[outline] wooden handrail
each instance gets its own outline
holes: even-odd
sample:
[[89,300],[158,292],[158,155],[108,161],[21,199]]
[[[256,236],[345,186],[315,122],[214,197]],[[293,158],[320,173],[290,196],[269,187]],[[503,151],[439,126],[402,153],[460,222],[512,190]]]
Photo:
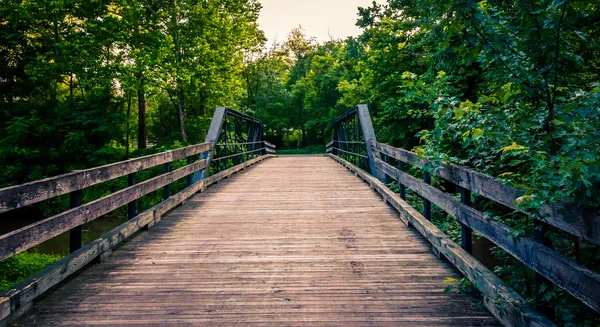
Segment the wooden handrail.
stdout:
[[[16,285],[6,292],[0,292],[0,325],[7,321],[13,320],[26,312],[31,306],[32,301],[88,264],[97,260],[103,260],[111,254],[113,250],[135,233],[145,227],[151,227],[160,221],[161,217],[176,206],[200,191],[204,190],[211,185],[248,167],[269,158],[273,155],[263,155],[208,177],[187,187],[180,192],[169,197],[160,203],[138,215],[76,251],[68,255],[35,275],[30,277]],[[197,163],[203,166],[204,160]]]
[[[429,163],[437,167],[432,173],[441,178],[515,210],[520,210],[515,203],[516,199],[525,194],[525,190],[514,188],[491,176],[476,172],[467,168],[453,164],[437,163],[421,158],[415,153],[400,148],[396,148],[389,145],[376,142],[372,142],[372,148],[377,151],[397,160],[423,169]],[[584,207],[580,207],[560,201],[550,206],[545,205],[540,208],[541,217],[524,212],[534,218],[539,219],[551,225],[600,246],[600,213]]]
[[431,222],[402,199],[382,182],[367,172],[347,161],[330,153],[329,156],[353,172],[366,182],[400,213],[400,217],[407,225],[411,225],[423,235],[441,255],[446,258],[458,269],[485,295],[483,303],[497,319],[507,326],[555,326],[552,322],[529,306],[521,296],[507,285],[491,271],[453,241]]
[[234,157],[243,156],[243,155],[262,151],[266,149],[265,147],[257,149],[243,152],[241,152],[230,155],[217,158],[214,158],[213,161],[217,161],[225,159],[233,158]]
[[142,182],[104,197],[26,226],[6,234],[0,235],[0,260],[7,258],[28,249],[75,227],[95,219],[160,188],[206,167],[206,161],[202,160]]
[[269,147],[275,149],[276,147],[275,145],[266,141],[263,141],[266,147]]
[[93,168],[69,173],[24,184],[0,189],[0,213],[15,209],[88,187],[103,182],[127,175],[134,172],[155,166],[202,153],[211,150],[211,144],[208,142],[178,149],[172,150],[137,158]]
[[499,246],[529,267],[568,292],[596,311],[600,311],[600,275],[526,236],[512,236],[510,227],[460,202],[450,195],[432,186],[427,184],[379,159],[376,159],[376,168],[382,171],[393,179],[399,182],[428,200],[462,223],[478,232],[483,236]]

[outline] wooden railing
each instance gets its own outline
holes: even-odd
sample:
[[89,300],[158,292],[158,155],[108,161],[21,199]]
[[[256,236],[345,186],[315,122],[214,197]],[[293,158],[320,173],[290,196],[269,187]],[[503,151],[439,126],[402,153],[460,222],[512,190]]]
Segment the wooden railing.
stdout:
[[[334,145],[339,141],[335,140],[328,145],[330,155],[364,179],[401,213],[401,217],[408,225],[412,225],[431,242],[435,252],[451,261],[485,296],[485,306],[506,326],[536,325],[551,326],[552,322],[525,303],[524,299],[506,285],[495,275],[472,256],[472,230],[477,232],[500,247],[537,273],[536,283],[537,309],[543,310],[544,283],[548,286],[550,282],[566,291],[595,311],[600,312],[600,275],[549,247],[545,236],[548,224],[597,245],[600,244],[600,217],[597,211],[557,201],[549,206],[542,206],[537,215],[521,209],[514,201],[526,191],[510,187],[493,177],[456,165],[431,162],[410,151],[380,143],[373,139],[365,144],[371,151],[368,160],[373,162],[375,167],[371,174],[345,159]],[[471,206],[471,192],[539,220],[534,237],[512,233],[510,227]],[[457,245],[431,223],[431,204],[436,205],[458,221],[461,226],[461,247]],[[461,195],[460,199],[431,185],[431,174],[459,187]],[[424,199],[424,213],[419,213],[406,203],[406,189],[410,189]],[[386,186],[389,177],[400,184],[400,194],[396,194]],[[406,172],[408,165],[422,170],[423,181]],[[390,161],[396,161],[396,166],[391,165]]]
[[[213,140],[207,134],[207,142],[178,149],[49,178],[21,185],[0,189],[0,213],[13,210],[70,193],[70,209],[0,236],[0,260],[8,258],[68,231],[70,236],[70,254],[41,272],[20,283],[7,292],[0,293],[0,327],[28,310],[34,299],[92,261],[101,261],[110,255],[115,247],[143,228],[149,228],[160,221],[161,217],[182,202],[211,185],[251,165],[273,156],[274,145],[262,141],[262,121],[224,108],[219,112],[234,116],[241,120],[252,120],[252,128],[245,131],[246,142],[237,142],[241,133],[237,135],[231,145],[237,152],[213,159],[215,149],[226,133],[222,133],[220,125]],[[81,226],[126,205],[128,206],[128,221],[106,234],[82,247]],[[82,203],[82,192],[88,187],[128,175],[128,187],[88,203]],[[159,189],[163,187],[163,201],[144,212],[137,213],[136,200]],[[136,176],[139,171],[162,165],[164,173],[136,184]],[[233,166],[223,166],[209,175],[208,169],[210,160],[233,161]],[[170,184],[186,178],[186,188],[171,196]],[[186,165],[171,171],[171,163],[185,158]],[[248,152],[247,147],[254,148]]]

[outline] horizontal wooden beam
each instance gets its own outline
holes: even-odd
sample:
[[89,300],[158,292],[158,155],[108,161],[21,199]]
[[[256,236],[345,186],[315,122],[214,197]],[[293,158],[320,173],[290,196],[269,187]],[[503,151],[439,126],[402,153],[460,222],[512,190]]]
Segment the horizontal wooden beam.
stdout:
[[332,145],[337,141],[334,140],[330,141],[330,142],[326,144],[326,148],[328,148],[332,146]]
[[439,207],[447,213],[499,246],[529,267],[568,292],[593,309],[600,312],[600,274],[594,272],[527,236],[513,236],[510,227],[462,203],[451,195],[423,182],[407,173],[396,168],[379,159],[376,159],[376,167],[395,180],[399,182]]
[[225,146],[248,145],[257,144],[261,144],[264,142],[262,141],[259,141],[255,142],[248,142],[230,143],[219,143],[215,145],[217,146]]
[[[385,144],[374,142],[372,144],[373,149],[400,161],[423,169],[427,163],[431,163],[436,168],[432,173],[437,176],[503,205],[516,210],[520,210],[515,202],[517,198],[525,194],[525,190],[514,188],[491,176],[477,172],[467,168],[453,164],[437,163],[421,158],[415,153]],[[551,225],[600,246],[600,211],[589,208],[581,207],[556,200],[556,203],[550,206],[546,205],[542,206],[540,210],[541,220]],[[540,217],[523,212],[535,218]]]
[[263,141],[266,147],[269,147],[275,149],[276,147],[275,145],[266,141]]
[[428,241],[469,279],[484,296],[484,304],[497,319],[505,326],[555,326],[552,322],[529,306],[522,297],[503,282],[491,271],[463,249],[407,203],[380,181],[363,170],[343,159],[331,154],[329,156],[349,169],[366,182],[400,213],[400,217],[405,223],[409,224],[419,231]]
[[332,148],[335,149],[337,151],[345,153],[351,155],[358,156],[363,158],[368,159],[368,157],[367,155],[363,155],[356,153],[343,150],[339,148]]
[[93,220],[158,189],[206,167],[206,161],[203,160],[142,182],[91,202],[56,215],[42,220],[9,233],[0,236],[0,261],[41,243],[64,232],[82,224]]
[[96,240],[89,243],[77,251],[67,256],[35,275],[25,280],[6,292],[0,293],[0,326],[6,325],[26,312],[31,306],[32,301],[74,273],[95,260],[104,253],[108,252],[113,249],[146,226],[159,222],[162,216],[166,214],[172,209],[198,192],[204,190],[211,185],[232,174],[264,160],[274,156],[266,155],[248,161],[217,174],[190,186],[114,229]]
[[0,213],[4,212],[35,203],[110,180],[127,175],[131,173],[198,154],[207,151],[211,150],[211,143],[205,143],[168,151],[94,168],[69,173],[24,184],[0,189]]
[[245,154],[248,154],[256,152],[265,150],[267,148],[261,148],[257,149],[248,151],[225,156],[216,158],[213,158],[212,161],[217,161],[230,158],[241,156]]

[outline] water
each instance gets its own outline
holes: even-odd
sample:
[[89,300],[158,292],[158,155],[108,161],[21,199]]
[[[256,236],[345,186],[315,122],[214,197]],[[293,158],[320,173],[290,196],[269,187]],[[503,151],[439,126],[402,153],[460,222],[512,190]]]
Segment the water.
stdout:
[[[84,245],[94,240],[107,233],[118,226],[124,223],[126,219],[122,217],[104,216],[82,225],[82,239]],[[29,250],[31,252],[36,252],[48,254],[58,254],[65,255],[69,253],[69,232],[65,232],[34,247]]]
[[[42,213],[37,209],[33,207],[25,207],[5,213],[0,216],[0,235],[8,233],[43,219]],[[82,238],[84,245],[105,234],[126,221],[126,217],[120,217],[112,215],[105,215],[83,225],[82,226]],[[65,255],[69,253],[69,232],[67,231],[36,246],[27,251],[49,254],[56,254]]]

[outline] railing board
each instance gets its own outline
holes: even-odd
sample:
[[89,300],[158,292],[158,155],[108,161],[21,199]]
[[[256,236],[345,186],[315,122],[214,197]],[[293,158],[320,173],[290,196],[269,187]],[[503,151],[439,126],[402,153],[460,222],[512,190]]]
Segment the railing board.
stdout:
[[114,229],[108,233],[89,243],[77,251],[65,257],[42,271],[18,284],[10,290],[0,294],[0,325],[7,323],[23,314],[26,310],[16,308],[17,303],[23,308],[29,308],[28,304],[48,290],[96,259],[103,253],[109,252],[121,243],[144,227],[159,221],[164,214],[196,193],[205,189],[216,182],[240,170],[248,167],[256,163],[272,157],[272,155],[264,155],[219,173],[190,186]]
[[173,182],[204,168],[207,162],[203,160],[142,182],[86,204],[61,213],[6,234],[0,236],[0,260],[7,258],[28,249],[77,226],[95,219],[158,189]]
[[134,172],[201,153],[211,149],[211,143],[204,143],[173,150],[98,167],[69,173],[24,184],[0,189],[0,213],[15,209],[88,187],[103,182],[127,175]]
[[269,147],[275,149],[276,147],[275,145],[266,141],[263,141],[266,147]]
[[211,159],[214,161],[218,161],[224,159],[232,158],[233,157],[237,157],[243,155],[265,150],[266,148],[262,147],[264,148],[261,148],[249,151],[236,153],[234,154],[216,158]]
[[484,304],[496,318],[506,326],[554,326],[554,324],[545,317],[526,304],[525,300],[503,282],[491,271],[450,239],[445,234],[380,181],[366,172],[343,159],[331,154],[329,156],[349,169],[362,179],[369,183],[374,190],[381,194],[384,199],[399,211],[401,220],[415,228],[439,251],[471,281],[485,295]]
[[217,143],[216,146],[220,146],[237,145],[244,145],[261,144],[265,142],[263,141],[258,141],[256,142],[249,142],[231,143]]
[[391,177],[430,201],[467,226],[478,232],[483,236],[499,246],[522,262],[595,310],[600,312],[600,275],[571,260],[526,236],[516,237],[511,236],[511,229],[507,226],[462,203],[450,195],[417,179],[406,172],[401,171],[379,159],[376,159],[376,167]]
[[357,156],[363,158],[368,159],[368,156],[359,154],[357,153],[346,151],[339,148],[332,148],[334,149],[341,152],[351,155]]
[[[440,164],[438,168],[431,173],[437,176],[478,194],[515,210],[520,210],[514,201],[519,197],[525,194],[524,190],[514,188],[491,176],[484,174],[453,164]],[[541,220],[551,225],[600,246],[600,213],[596,210],[580,207],[562,202],[549,206],[545,205],[540,208]],[[372,142],[373,149],[402,162],[410,164],[423,169],[429,160],[418,157],[416,153],[377,142]],[[539,217],[531,215],[535,218]]]

